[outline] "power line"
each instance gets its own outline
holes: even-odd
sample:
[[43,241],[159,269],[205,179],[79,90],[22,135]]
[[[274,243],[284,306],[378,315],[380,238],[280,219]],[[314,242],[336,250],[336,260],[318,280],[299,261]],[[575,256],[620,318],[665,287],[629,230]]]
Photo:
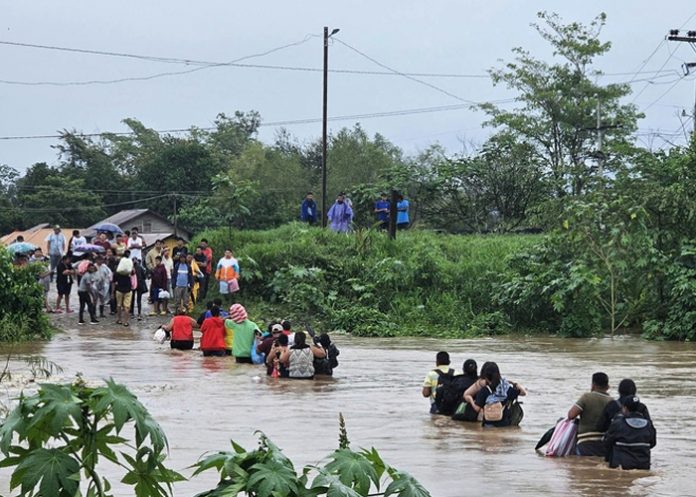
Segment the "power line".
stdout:
[[315,36],[310,34],[306,36],[301,40],[273,48],[263,52],[248,55],[226,62],[210,62],[138,55],[115,52],[104,52],[94,50],[60,47],[26,44],[14,42],[0,41],[0,44],[10,45],[25,46],[55,50],[113,56],[118,57],[125,57],[158,62],[180,63],[199,66],[188,70],[164,72],[142,77],[129,77],[110,80],[77,81],[69,82],[54,82],[48,81],[30,82],[3,80],[0,83],[15,85],[36,86],[73,86],[99,84],[111,84],[132,81],[146,81],[162,77],[175,76],[189,74],[203,70],[216,67],[233,66],[245,60],[266,56],[279,51],[305,43]]
[[[428,113],[432,113],[461,110],[472,107],[468,104],[454,104],[441,106],[399,110],[329,117],[329,121],[339,121],[385,117],[390,117]],[[261,123],[260,127],[310,124],[321,122],[321,118],[308,118],[306,119],[286,120]],[[62,134],[45,134],[41,135],[0,136],[0,140],[21,140],[44,139],[53,139],[62,138]],[[130,136],[135,134],[135,132],[129,131],[126,132],[78,133],[82,137],[99,137],[107,135],[120,136]],[[189,132],[192,128],[180,128],[160,130],[153,130],[159,133],[176,133]],[[509,103],[515,101],[515,99],[502,99],[492,102],[497,103]],[[212,127],[202,127],[196,129],[204,131],[211,131],[218,128]]]
[[[78,207],[61,206],[60,211],[70,211],[91,210],[99,208],[119,207],[163,198],[172,196],[169,194],[164,194],[143,199],[109,204],[88,206],[76,206]],[[0,208],[0,210],[21,210],[24,212],[40,213],[45,212],[55,212],[57,208],[37,208],[12,207],[8,208]],[[65,191],[60,189],[56,191]]]

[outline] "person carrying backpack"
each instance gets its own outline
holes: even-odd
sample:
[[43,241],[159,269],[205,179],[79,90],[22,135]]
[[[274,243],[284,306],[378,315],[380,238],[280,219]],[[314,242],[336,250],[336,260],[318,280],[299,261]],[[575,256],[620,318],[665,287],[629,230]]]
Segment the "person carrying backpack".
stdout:
[[338,362],[337,358],[340,352],[333,342],[331,341],[330,337],[327,333],[323,333],[314,339],[315,343],[321,346],[326,353],[326,356],[322,358],[315,357],[314,361],[315,375],[325,375],[332,376],[334,368],[338,367]]
[[453,414],[456,409],[457,405],[451,407],[455,380],[456,375],[454,369],[450,368],[450,355],[445,351],[441,351],[436,354],[436,368],[428,372],[425,378],[422,389],[422,396],[430,399],[430,414]]
[[656,431],[650,419],[645,417],[640,411],[642,405],[638,397],[633,396],[624,399],[621,412],[615,416],[603,438],[603,442],[609,454],[609,467],[614,468],[620,468],[625,470],[638,469],[649,470],[651,465],[650,451],[656,444]]

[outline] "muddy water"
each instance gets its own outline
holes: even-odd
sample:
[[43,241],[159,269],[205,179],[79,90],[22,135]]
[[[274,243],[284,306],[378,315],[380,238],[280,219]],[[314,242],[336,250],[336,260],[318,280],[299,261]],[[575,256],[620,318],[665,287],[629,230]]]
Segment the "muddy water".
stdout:
[[[264,430],[296,463],[315,463],[336,447],[338,412],[344,413],[353,447],[377,447],[388,462],[415,475],[436,497],[458,497],[464,495],[649,496],[696,495],[693,479],[693,453],[696,440],[696,387],[696,345],[679,343],[650,343],[636,339],[566,340],[542,338],[491,339],[454,341],[415,339],[367,339],[335,337],[342,353],[335,379],[309,382],[267,379],[258,367],[236,364],[225,358],[202,358],[198,352],[174,352],[149,340],[156,321],[144,322],[141,327],[78,327],[62,318],[67,331],[46,344],[27,347],[21,352],[42,354],[63,366],[66,381],[78,371],[91,380],[111,376],[132,388],[166,430],[171,448],[171,467],[190,473],[186,468],[207,450],[227,449],[231,438],[249,447],[255,443],[254,430]],[[658,431],[658,445],[654,451],[652,472],[624,472],[606,469],[600,460],[573,458],[551,460],[535,454],[533,448],[540,435],[554,423],[588,387],[590,374],[597,370],[607,371],[614,387],[622,377],[635,379],[642,399],[649,407]],[[504,376],[525,385],[530,392],[524,403],[525,418],[520,428],[486,429],[427,414],[428,402],[419,395],[422,378],[432,366],[435,351],[448,349],[458,365],[467,358],[498,361]],[[214,486],[213,474],[177,485],[175,495],[188,496]],[[0,471],[0,494],[7,494],[8,471]]]

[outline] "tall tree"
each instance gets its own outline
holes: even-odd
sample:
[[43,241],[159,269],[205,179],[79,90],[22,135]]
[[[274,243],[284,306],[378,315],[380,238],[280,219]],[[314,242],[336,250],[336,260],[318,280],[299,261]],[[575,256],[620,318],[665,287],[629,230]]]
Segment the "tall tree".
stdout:
[[[547,62],[534,57],[529,51],[522,48],[514,48],[515,59],[499,69],[492,69],[490,73],[494,85],[503,85],[517,92],[517,101],[522,105],[512,110],[507,110],[490,103],[480,106],[490,117],[487,125],[507,131],[520,140],[530,144],[545,167],[545,173],[556,196],[583,194],[602,176],[600,172],[610,172],[622,159],[612,153],[629,145],[628,137],[636,128],[637,119],[641,116],[633,105],[622,104],[620,100],[631,92],[628,84],[598,85],[593,80],[603,73],[593,67],[595,60],[608,52],[612,45],[608,42],[602,42],[599,37],[606,20],[605,14],[600,14],[589,25],[573,22],[565,25],[559,15],[542,12],[537,15],[544,23],[532,25],[550,45],[556,60]],[[604,143],[602,152],[597,149],[597,114],[599,108]]]

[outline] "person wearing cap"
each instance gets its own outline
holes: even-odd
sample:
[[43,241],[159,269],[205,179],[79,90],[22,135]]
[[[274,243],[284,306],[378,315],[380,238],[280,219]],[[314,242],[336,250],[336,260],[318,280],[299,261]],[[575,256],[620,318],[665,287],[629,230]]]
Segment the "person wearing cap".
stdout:
[[50,261],[51,281],[52,281],[57,267],[66,251],[66,241],[59,225],[55,225],[51,234],[46,237],[45,241],[48,242],[48,253]]
[[385,230],[388,229],[389,223],[390,202],[387,199],[387,194],[383,192],[380,195],[380,199],[376,201],[374,207],[374,211],[376,218],[379,223],[379,229]]
[[269,328],[270,332],[270,335],[264,338],[257,346],[257,353],[263,354],[268,357],[273,344],[282,333],[283,335],[283,330],[282,326],[278,323],[272,323]]
[[328,220],[330,221],[332,230],[337,233],[347,233],[351,230],[351,226],[353,218],[353,211],[350,205],[346,202],[345,193],[341,192],[337,197],[336,201],[329,210],[327,214]]
[[639,411],[642,404],[637,396],[632,396],[624,399],[621,415],[617,415],[612,422],[603,439],[604,444],[609,454],[609,467],[614,468],[620,468],[625,470],[638,469],[649,470],[651,465],[650,451],[656,444],[656,431],[650,419],[645,418]]

